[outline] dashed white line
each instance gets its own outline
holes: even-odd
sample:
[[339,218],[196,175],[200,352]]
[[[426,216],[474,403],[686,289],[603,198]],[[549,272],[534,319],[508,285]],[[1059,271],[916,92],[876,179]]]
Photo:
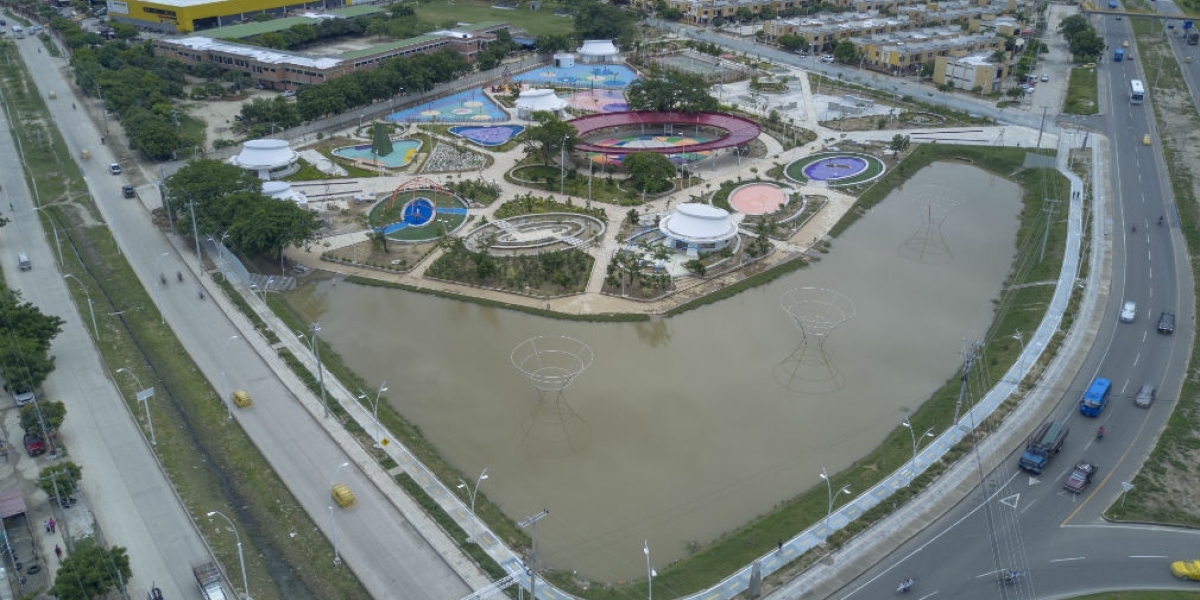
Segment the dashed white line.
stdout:
[[1086,560],[1086,557],[1079,556],[1081,557],[1076,557],[1057,559],[1053,559],[1049,561],[1051,563],[1066,562]]

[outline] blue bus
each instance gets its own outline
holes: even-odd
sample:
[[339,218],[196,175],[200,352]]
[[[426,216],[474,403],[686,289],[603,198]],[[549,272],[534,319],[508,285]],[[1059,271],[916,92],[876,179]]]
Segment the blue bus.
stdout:
[[1098,417],[1105,407],[1109,398],[1112,388],[1112,382],[1104,378],[1097,377],[1091,384],[1081,399],[1079,405],[1080,413],[1085,416],[1094,417]]

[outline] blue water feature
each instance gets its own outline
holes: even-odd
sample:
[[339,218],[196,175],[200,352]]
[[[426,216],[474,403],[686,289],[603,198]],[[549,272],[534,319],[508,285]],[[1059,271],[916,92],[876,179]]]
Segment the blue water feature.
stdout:
[[421,140],[403,139],[392,142],[393,150],[389,155],[374,155],[370,144],[340,147],[333,150],[333,154],[340,157],[371,162],[378,162],[389,168],[397,168],[406,166],[411,163],[422,144]]
[[489,98],[480,87],[427,102],[389,115],[386,120],[397,122],[460,122],[483,123],[508,121],[509,115]]
[[636,72],[623,65],[578,65],[571,67],[560,67],[548,66],[536,68],[512,78],[523,83],[545,85],[557,85],[569,87],[588,87],[618,89],[625,89],[637,76]]
[[421,226],[426,224],[432,219],[434,212],[434,206],[432,202],[425,198],[416,198],[408,203],[403,209],[402,214],[402,218],[405,223],[410,226]]

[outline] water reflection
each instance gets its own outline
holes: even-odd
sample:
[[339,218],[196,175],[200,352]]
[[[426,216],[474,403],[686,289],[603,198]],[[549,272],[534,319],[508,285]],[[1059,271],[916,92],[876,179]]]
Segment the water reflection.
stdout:
[[[943,164],[918,172],[908,190],[931,184],[962,191],[961,203],[942,231],[956,259],[946,264],[916,263],[895,251],[912,233],[910,217],[921,200],[902,189],[872,209],[836,242],[822,261],[761,287],[674,318],[635,324],[600,324],[558,321],[417,294],[324,281],[290,294],[311,320],[322,321],[322,334],[355,370],[371,381],[388,380],[390,400],[450,461],[468,474],[490,466],[485,495],[513,518],[552,509],[538,530],[541,561],[607,582],[644,576],[643,540],[649,539],[660,565],[684,557],[694,545],[704,545],[820,482],[821,465],[834,472],[860,457],[903,420],[903,408],[916,405],[956,372],[960,339],[981,335],[992,319],[993,301],[1012,262],[1020,189],[966,165]],[[821,285],[852,299],[856,310],[830,340],[842,387],[819,396],[801,395],[777,382],[781,357],[792,357],[804,339],[779,304],[788,289]],[[549,407],[512,366],[509,354],[525,339],[547,333],[583,340],[595,351],[595,363]],[[524,439],[558,443],[556,454],[531,451],[513,441],[529,430]],[[538,428],[543,422],[554,425],[554,437]]]

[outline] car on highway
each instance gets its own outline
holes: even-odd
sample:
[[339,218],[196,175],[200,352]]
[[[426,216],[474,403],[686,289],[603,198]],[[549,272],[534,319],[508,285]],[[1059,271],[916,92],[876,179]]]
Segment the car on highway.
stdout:
[[1123,45],[1123,47],[1128,48],[1130,45],[1129,40],[1124,40]]
[[44,454],[46,451],[46,445],[43,439],[38,433],[29,432],[25,434],[23,441],[26,449],[30,457],[35,457]]
[[1096,463],[1085,461],[1078,462],[1072,472],[1064,482],[1064,488],[1073,493],[1079,494],[1088,486],[1098,469]]
[[1047,82],[1051,79],[1050,78],[1049,74],[1042,74],[1040,78],[1041,83],[1042,82]]
[[1124,323],[1130,323],[1134,321],[1136,317],[1136,302],[1128,301],[1123,304],[1120,313],[1119,320]]
[[1188,561],[1176,561],[1171,564],[1171,571],[1174,576],[1179,578],[1200,581],[1200,560],[1192,560]]
[[109,169],[110,173],[114,175],[118,175],[122,173],[122,167],[117,163],[113,163],[109,165]]
[[1152,140],[1151,135],[1150,133],[1146,133],[1143,137],[1142,144],[1148,146],[1152,144]]
[[132,198],[136,197],[136,192],[135,187],[129,184],[125,184],[122,188],[123,198]]
[[1149,407],[1153,402],[1156,396],[1156,391],[1155,386],[1149,383],[1144,383],[1139,389],[1134,400],[1135,406],[1143,408]]
[[831,55],[826,54],[822,56],[820,60],[823,62],[828,63],[833,63],[835,58]]
[[1160,315],[1157,326],[1157,332],[1164,334],[1169,334],[1173,333],[1175,325],[1175,314],[1164,310]]

